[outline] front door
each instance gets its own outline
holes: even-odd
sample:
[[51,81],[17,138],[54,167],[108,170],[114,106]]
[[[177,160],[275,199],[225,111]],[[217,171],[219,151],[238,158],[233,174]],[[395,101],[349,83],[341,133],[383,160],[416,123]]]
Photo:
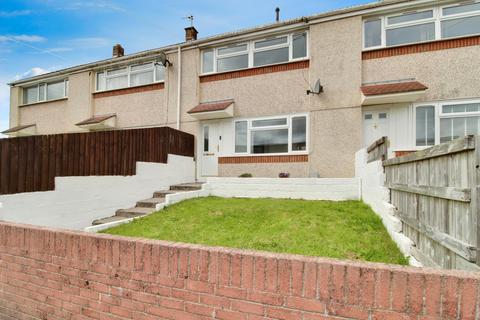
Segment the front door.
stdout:
[[203,124],[201,129],[202,143],[201,147],[202,149],[201,174],[203,176],[218,176],[218,155],[220,151],[221,138],[220,126],[218,122],[209,122]]
[[388,136],[388,112],[383,110],[377,110],[373,111],[363,111],[364,142],[364,146],[367,147],[377,140],[384,136]]

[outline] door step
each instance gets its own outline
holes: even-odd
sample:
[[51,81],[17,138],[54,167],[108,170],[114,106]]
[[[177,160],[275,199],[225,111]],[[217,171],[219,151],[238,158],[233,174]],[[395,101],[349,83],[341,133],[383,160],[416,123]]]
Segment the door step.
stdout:
[[202,184],[204,183],[186,183],[184,184],[180,184],[171,186],[170,189],[170,190],[175,191],[192,191],[199,190],[202,188]]
[[165,197],[164,196],[162,197],[155,197],[139,201],[136,203],[136,207],[147,208],[156,208],[157,204],[163,203],[165,201]]

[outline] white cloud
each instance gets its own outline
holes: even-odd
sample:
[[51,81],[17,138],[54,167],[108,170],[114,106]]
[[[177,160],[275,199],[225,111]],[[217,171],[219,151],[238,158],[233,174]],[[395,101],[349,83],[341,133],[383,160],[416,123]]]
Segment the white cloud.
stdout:
[[46,38],[36,35],[0,35],[0,42],[14,41],[15,42],[27,42],[25,43],[41,42],[46,41]]
[[29,15],[33,12],[30,10],[16,10],[12,11],[0,11],[0,17],[13,17]]
[[55,6],[55,9],[60,10],[82,10],[86,9],[101,10],[106,10],[123,12],[127,11],[125,9],[109,1],[75,1],[67,2],[47,1],[50,5]]
[[44,49],[44,53],[53,53],[66,52],[74,50],[72,49],[74,48],[62,47],[55,47],[57,48],[52,48],[45,50]]
[[98,37],[85,37],[83,38],[77,38],[66,41],[66,44],[70,46],[86,49],[99,48],[111,45],[111,41],[109,39]]
[[40,67],[34,67],[29,70],[21,74],[19,74],[15,76],[15,80],[18,80],[36,76],[47,73],[53,71],[53,70],[49,69],[51,70],[44,69]]

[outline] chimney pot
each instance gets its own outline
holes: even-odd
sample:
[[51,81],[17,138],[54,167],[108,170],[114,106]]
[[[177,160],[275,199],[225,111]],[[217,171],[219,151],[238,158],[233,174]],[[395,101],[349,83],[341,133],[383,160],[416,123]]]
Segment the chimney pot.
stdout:
[[193,41],[197,40],[197,38],[198,32],[195,27],[192,26],[190,27],[185,28],[185,40],[188,41]]
[[121,57],[124,56],[124,49],[121,45],[117,43],[117,44],[113,46],[112,54],[113,58]]

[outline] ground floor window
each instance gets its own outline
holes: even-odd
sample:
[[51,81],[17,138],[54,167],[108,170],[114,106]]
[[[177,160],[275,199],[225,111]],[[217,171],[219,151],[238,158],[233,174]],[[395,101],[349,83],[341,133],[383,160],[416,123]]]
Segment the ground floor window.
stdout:
[[429,146],[436,144],[448,142],[467,135],[476,135],[480,134],[480,100],[474,100],[472,101],[440,102],[431,104],[417,105],[415,109],[416,125],[416,147]]
[[244,119],[235,121],[235,153],[244,154],[269,154],[284,153],[307,152],[307,115],[290,115],[288,116],[283,116],[252,119]]

